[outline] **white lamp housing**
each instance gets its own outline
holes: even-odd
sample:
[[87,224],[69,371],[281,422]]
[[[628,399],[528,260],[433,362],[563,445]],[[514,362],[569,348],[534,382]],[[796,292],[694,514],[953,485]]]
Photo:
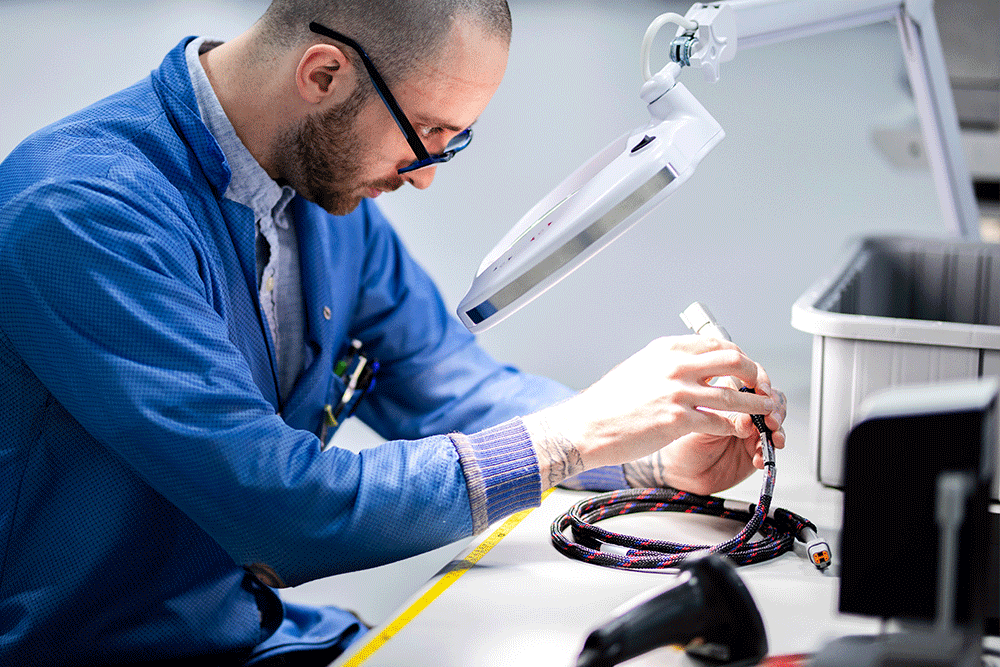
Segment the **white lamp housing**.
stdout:
[[643,89],[644,97],[654,97],[649,104],[651,123],[619,138],[572,174],[524,215],[483,261],[469,291],[460,304],[457,312],[465,325],[475,333],[489,327],[527,303],[567,275],[649,213],[691,175],[699,162],[725,135],[721,127],[687,89],[662,72]]
[[[640,93],[652,116],[649,124],[619,138],[583,165],[525,214],[483,261],[468,292],[459,305],[458,316],[473,333],[487,329],[527,304],[589,259],[654,209],[688,178],[701,160],[725,135],[721,127],[683,85],[675,82],[682,65],[699,68],[710,82],[719,79],[719,65],[733,58],[738,50],[810,35],[896,19],[944,219],[959,234],[970,237],[977,228],[978,212],[960,138],[956,112],[930,0],[733,0],[692,6],[684,17],[672,14],[660,16],[648,29],[643,45],[644,84]],[[648,71],[649,46],[658,29],[668,21],[681,26],[671,47],[672,62],[653,76]]]

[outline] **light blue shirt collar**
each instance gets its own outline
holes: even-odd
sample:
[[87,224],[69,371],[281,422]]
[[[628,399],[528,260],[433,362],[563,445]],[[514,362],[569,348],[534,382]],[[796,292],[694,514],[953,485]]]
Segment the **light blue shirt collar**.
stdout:
[[200,60],[199,53],[202,44],[210,40],[203,37],[192,40],[187,46],[185,53],[192,83],[202,119],[220,146],[232,172],[232,178],[224,196],[229,199],[253,209],[257,221],[272,221],[280,227],[287,227],[287,217],[281,214],[296,192],[290,187],[280,185],[267,174],[240,139],[218,100]]

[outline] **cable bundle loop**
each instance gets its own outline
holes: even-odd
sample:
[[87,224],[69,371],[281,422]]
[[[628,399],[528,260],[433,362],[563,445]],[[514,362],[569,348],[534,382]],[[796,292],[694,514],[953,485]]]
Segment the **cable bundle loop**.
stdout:
[[[798,529],[810,522],[786,510],[776,509],[772,516],[767,516],[771,497],[764,497],[759,504],[746,504],[747,510],[733,509],[733,502],[713,496],[702,496],[670,488],[621,490],[595,496],[577,503],[553,523],[551,529],[552,541],[556,548],[569,557],[604,566],[622,569],[672,569],[693,553],[705,551],[726,556],[738,565],[762,562],[792,549]],[[730,540],[716,545],[688,544],[640,538],[608,531],[594,524],[604,519],[632,513],[658,511],[712,515],[745,523],[743,529]],[[564,531],[571,528],[573,541],[567,539]],[[758,531],[763,539],[751,541]]]
[[[671,488],[626,489],[598,495],[579,502],[554,521],[551,527],[551,538],[555,547],[568,557],[612,568],[653,570],[673,568],[695,552],[718,553],[741,565],[766,561],[793,549],[797,535],[814,536],[815,527],[806,519],[780,507],[770,512],[776,473],[773,442],[761,416],[754,415],[754,421],[764,440],[764,477],[758,504],[742,503],[713,496],[698,495]],[[732,539],[716,545],[694,545],[642,538],[610,532],[594,524],[607,518],[641,512],[678,512],[710,515],[746,523]],[[808,555],[821,570],[829,564],[829,550],[823,541],[817,540],[817,555]],[[564,531],[571,529],[574,542],[567,539]],[[752,540],[759,531],[762,539]]]

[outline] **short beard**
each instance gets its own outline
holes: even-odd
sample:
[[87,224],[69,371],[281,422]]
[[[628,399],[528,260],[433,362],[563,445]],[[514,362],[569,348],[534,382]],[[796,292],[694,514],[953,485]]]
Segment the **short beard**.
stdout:
[[[317,204],[333,215],[345,215],[357,208],[363,196],[357,193],[363,185],[358,178],[361,171],[361,142],[356,130],[357,117],[373,95],[356,91],[347,101],[329,111],[308,116],[298,128],[289,129],[282,138],[282,173],[286,182],[305,198]],[[369,184],[384,190],[393,190],[404,184],[399,178]]]

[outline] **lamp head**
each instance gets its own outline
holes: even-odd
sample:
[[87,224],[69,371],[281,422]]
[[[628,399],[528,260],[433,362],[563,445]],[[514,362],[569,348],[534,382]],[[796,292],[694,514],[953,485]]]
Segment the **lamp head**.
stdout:
[[468,292],[459,304],[458,316],[472,332],[482,331],[501,321],[553,286],[642,219],[690,177],[698,163],[725,135],[720,125],[682,84],[676,83],[649,103],[650,123],[620,137],[591,159],[531,208],[484,259]]

